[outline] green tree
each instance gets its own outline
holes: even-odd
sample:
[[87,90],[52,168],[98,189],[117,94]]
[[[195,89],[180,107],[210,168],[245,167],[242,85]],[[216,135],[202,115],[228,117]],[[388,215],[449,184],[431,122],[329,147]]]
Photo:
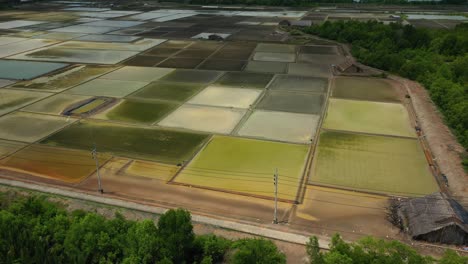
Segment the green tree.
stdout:
[[237,264],[255,263],[258,264],[270,264],[274,263],[277,264],[286,263],[286,258],[284,254],[277,249],[276,245],[272,241],[263,239],[243,239],[237,241],[233,244],[233,248],[235,251],[230,260],[230,263]]
[[323,253],[319,252],[317,237],[311,237],[306,246],[308,256],[311,264],[373,264],[377,263],[382,264],[429,264],[433,263],[446,264],[468,264],[468,258],[458,255],[455,251],[447,250],[442,258],[438,260],[418,254],[415,250],[407,245],[395,240],[389,241],[368,237],[363,238],[354,243],[347,243],[337,234],[332,237],[329,250]]
[[209,257],[211,261],[215,263],[219,263],[223,261],[225,252],[229,249],[232,243],[230,240],[210,234],[211,235],[201,235],[196,237],[194,243],[194,257],[200,259],[204,259]]
[[152,220],[144,220],[137,223],[128,229],[126,240],[127,245],[124,248],[125,255],[128,256],[123,260],[128,263],[154,263],[161,258],[160,253],[162,243],[158,236],[158,231]]
[[170,209],[158,219],[158,233],[163,245],[163,253],[175,263],[179,263],[190,262],[190,253],[192,250],[195,236],[193,232],[193,227],[191,221],[191,215],[186,209],[175,209],[177,210]]
[[314,237],[310,237],[310,238],[306,245],[306,250],[310,260],[310,263],[315,264],[323,264],[324,262],[323,255],[320,251],[320,249],[318,239],[317,237],[313,236]]

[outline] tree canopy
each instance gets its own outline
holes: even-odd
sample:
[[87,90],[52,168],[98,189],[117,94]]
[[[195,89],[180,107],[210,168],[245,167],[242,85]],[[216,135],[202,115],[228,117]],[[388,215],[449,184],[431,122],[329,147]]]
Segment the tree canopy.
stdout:
[[306,246],[307,251],[311,264],[372,264],[376,263],[383,264],[433,264],[437,263],[442,264],[467,264],[468,258],[460,256],[454,251],[450,250],[446,251],[443,257],[438,260],[428,256],[423,256],[419,254],[412,248],[398,241],[393,240],[389,241],[368,237],[363,238],[355,243],[347,243],[337,234],[332,237],[329,251],[325,252],[321,252],[318,246],[318,239],[312,236]]
[[11,204],[0,196],[0,263],[143,263],[158,263],[162,264],[181,263],[201,263],[206,264],[226,262],[231,263],[248,263],[241,260],[248,260],[252,263],[285,263],[285,257],[271,241],[258,239],[244,239],[236,242],[213,235],[194,235],[190,212],[183,209],[173,209],[160,216],[157,227],[153,220],[131,221],[118,214],[112,220],[95,213],[82,211],[76,211],[69,213],[56,204],[49,202],[43,197],[32,197],[16,199]]
[[[44,197],[35,196],[16,199],[11,203],[0,195],[0,263],[156,263],[160,264],[191,263],[198,264],[227,263],[286,264],[286,257],[272,241],[264,239],[243,239],[232,241],[212,234],[206,235],[194,235],[190,212],[183,209],[168,210],[165,214],[161,215],[157,225],[150,219],[135,221],[128,220],[119,214],[110,219],[95,213],[78,210],[70,213],[58,205],[50,202]],[[329,252],[321,252],[317,237],[311,237],[306,247],[310,262],[316,264],[399,264],[436,264],[467,264],[468,258],[459,256],[455,251],[447,251],[440,260],[422,256],[409,246],[397,241],[386,241],[368,237],[354,243],[346,243],[338,234],[332,238]]]

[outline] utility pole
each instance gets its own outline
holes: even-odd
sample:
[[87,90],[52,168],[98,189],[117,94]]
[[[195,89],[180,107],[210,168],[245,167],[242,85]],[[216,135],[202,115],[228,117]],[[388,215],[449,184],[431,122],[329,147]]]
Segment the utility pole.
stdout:
[[274,217],[273,222],[274,224],[278,224],[277,211],[277,204],[278,186],[278,170],[276,167],[274,177],[274,184],[275,188],[274,192],[275,196],[274,201],[275,202],[274,209]]
[[98,190],[102,195],[104,191],[102,188],[100,175],[99,170],[99,162],[97,156],[97,150],[95,145],[92,151],[92,155],[94,160],[95,160],[96,166],[96,171],[98,179]]

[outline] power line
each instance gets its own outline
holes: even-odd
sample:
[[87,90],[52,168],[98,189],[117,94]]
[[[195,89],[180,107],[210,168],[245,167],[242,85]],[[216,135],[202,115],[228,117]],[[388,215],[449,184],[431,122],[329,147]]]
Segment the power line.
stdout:
[[99,162],[97,156],[96,158],[97,152],[96,145],[92,151],[92,156],[95,161],[96,165],[96,172],[98,180],[98,190],[102,195],[104,191],[102,187],[101,179],[99,171]]

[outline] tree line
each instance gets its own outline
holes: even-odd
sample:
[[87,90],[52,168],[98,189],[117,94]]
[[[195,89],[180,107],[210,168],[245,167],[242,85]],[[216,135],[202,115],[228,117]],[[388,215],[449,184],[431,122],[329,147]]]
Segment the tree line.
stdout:
[[[399,23],[393,23],[388,25],[375,21],[362,22],[356,21],[340,21],[332,22],[328,21],[320,25],[316,25],[303,29],[304,32],[345,43],[352,44],[351,52],[360,62],[419,82],[429,91],[431,98],[443,115],[447,124],[456,136],[463,147],[468,150],[468,36],[468,23],[463,23],[450,30],[443,30],[416,28],[411,25],[403,25]],[[468,165],[468,161],[465,156],[463,160],[466,169]]]
[[153,220],[132,221],[126,219],[120,214],[116,214],[114,218],[108,219],[96,213],[77,210],[70,213],[58,205],[49,201],[43,197],[34,196],[16,199],[11,202],[2,196],[0,215],[0,263],[143,263],[157,263],[161,264],[180,263],[196,263],[205,264],[226,262],[233,263],[286,263],[286,256],[280,252],[272,241],[264,239],[242,239],[233,241],[214,235],[194,235],[190,212],[183,209],[170,210],[160,216],[156,226]]
[[[351,3],[355,3],[354,0],[188,0],[183,2],[186,3],[202,5],[252,5],[275,6],[288,6],[299,7],[316,6],[320,4],[330,4]],[[439,2],[428,0],[425,1],[409,2],[406,0],[361,0],[360,3],[379,4],[387,4],[410,5],[426,5],[455,4],[466,4],[466,0],[443,0]],[[174,2],[182,2],[181,0],[168,0]]]
[[[191,263],[208,264],[212,263],[257,264],[286,264],[286,257],[275,245],[272,241],[264,239],[242,239],[234,241],[216,235],[194,235],[190,212],[182,209],[173,209],[160,216],[156,225],[151,219],[137,221],[127,220],[120,213],[109,219],[95,213],[78,210],[69,213],[59,204],[51,202],[43,196],[16,197],[12,200],[3,194],[0,198],[0,263],[153,263],[166,264]],[[316,264],[357,263],[361,264],[372,263],[414,263],[467,264],[467,258],[461,257],[453,251],[447,251],[443,258],[437,261],[432,258],[419,255],[414,249],[397,241],[385,241],[368,237],[355,243],[347,243],[338,235],[334,235],[330,245],[330,252],[320,252],[317,237],[312,237],[306,247],[310,262]]]

